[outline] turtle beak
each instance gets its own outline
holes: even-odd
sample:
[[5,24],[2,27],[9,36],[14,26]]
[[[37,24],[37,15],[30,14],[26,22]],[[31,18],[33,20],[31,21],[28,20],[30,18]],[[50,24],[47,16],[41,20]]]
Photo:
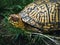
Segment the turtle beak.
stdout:
[[8,19],[9,20],[12,18],[9,16]]

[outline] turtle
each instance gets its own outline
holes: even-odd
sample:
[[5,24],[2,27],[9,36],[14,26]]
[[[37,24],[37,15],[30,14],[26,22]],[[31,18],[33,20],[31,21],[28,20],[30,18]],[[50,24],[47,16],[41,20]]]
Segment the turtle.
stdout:
[[[58,15],[58,3],[54,2],[49,2],[49,0],[42,0],[44,1],[40,0],[37,0],[29,4],[21,11],[17,14],[11,14],[8,19],[9,20],[11,24],[15,26],[23,29],[32,30],[38,32],[44,31],[42,32],[47,31],[49,31],[47,30],[53,28],[54,30],[55,27],[55,21],[56,23],[59,22],[58,18],[59,20]],[[57,26],[56,28],[58,28]]]

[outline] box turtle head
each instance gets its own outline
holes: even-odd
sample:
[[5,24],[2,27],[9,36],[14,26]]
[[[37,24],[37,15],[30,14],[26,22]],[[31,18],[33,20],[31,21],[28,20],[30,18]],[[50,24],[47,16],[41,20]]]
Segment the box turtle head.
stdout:
[[8,19],[11,24],[16,27],[23,28],[24,28],[24,24],[21,18],[18,14],[11,14]]

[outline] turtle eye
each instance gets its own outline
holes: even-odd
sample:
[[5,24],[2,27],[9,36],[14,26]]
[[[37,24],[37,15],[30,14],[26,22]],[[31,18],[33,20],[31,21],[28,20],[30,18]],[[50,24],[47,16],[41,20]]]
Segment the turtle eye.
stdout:
[[17,17],[11,17],[11,21],[12,20],[15,22],[19,21],[19,18]]
[[18,22],[19,21],[19,17],[16,15],[10,15],[10,19],[8,19],[14,22]]

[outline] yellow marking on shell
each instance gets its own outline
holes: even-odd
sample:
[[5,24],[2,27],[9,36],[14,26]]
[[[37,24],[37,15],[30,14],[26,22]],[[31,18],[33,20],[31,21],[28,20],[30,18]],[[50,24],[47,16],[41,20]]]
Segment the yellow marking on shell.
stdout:
[[37,14],[39,13],[35,13],[34,17],[33,15],[32,17],[33,17],[35,21],[38,21]]
[[33,21],[30,22],[32,23],[30,24],[35,25],[35,22]]
[[30,14],[29,12],[29,16],[35,20],[36,22],[38,20],[37,16],[38,12],[36,12],[33,10]]
[[37,8],[39,13],[41,10],[41,8],[38,6]]
[[41,8],[41,6],[43,7],[39,10],[43,12],[48,9],[46,7],[46,6],[47,5],[44,4],[40,5]]
[[44,23],[44,17],[42,17],[42,23]]
[[35,6],[35,4],[34,3],[30,3],[30,4],[26,6],[23,10],[26,12],[28,12],[27,8],[28,9],[29,8],[33,9]]
[[36,4],[32,3],[27,6],[32,8],[32,9],[36,6],[34,5]]
[[[58,8],[57,7],[58,5],[56,3],[52,3],[52,6],[50,2],[48,5],[50,5],[50,22],[53,22],[54,21],[58,22]],[[54,17],[56,17],[55,20]],[[55,12],[55,11],[57,11]],[[56,13],[56,14],[55,13]],[[53,20],[52,20],[53,19]]]
[[37,4],[46,3],[50,1],[48,0],[35,0],[34,2]]
[[29,14],[29,16],[32,16],[35,12],[33,9]]
[[56,22],[60,22],[58,20],[58,6],[57,8],[58,4],[56,4]]
[[[41,10],[40,15],[40,19],[39,17],[40,21],[38,22],[44,23],[49,22],[48,19],[49,21],[48,12],[45,4],[43,4],[39,6],[43,8],[41,9],[40,7],[40,12]],[[46,12],[45,13],[45,11],[46,11]],[[42,13],[41,14],[41,12],[42,12]],[[45,21],[44,22],[44,20],[45,20]]]

